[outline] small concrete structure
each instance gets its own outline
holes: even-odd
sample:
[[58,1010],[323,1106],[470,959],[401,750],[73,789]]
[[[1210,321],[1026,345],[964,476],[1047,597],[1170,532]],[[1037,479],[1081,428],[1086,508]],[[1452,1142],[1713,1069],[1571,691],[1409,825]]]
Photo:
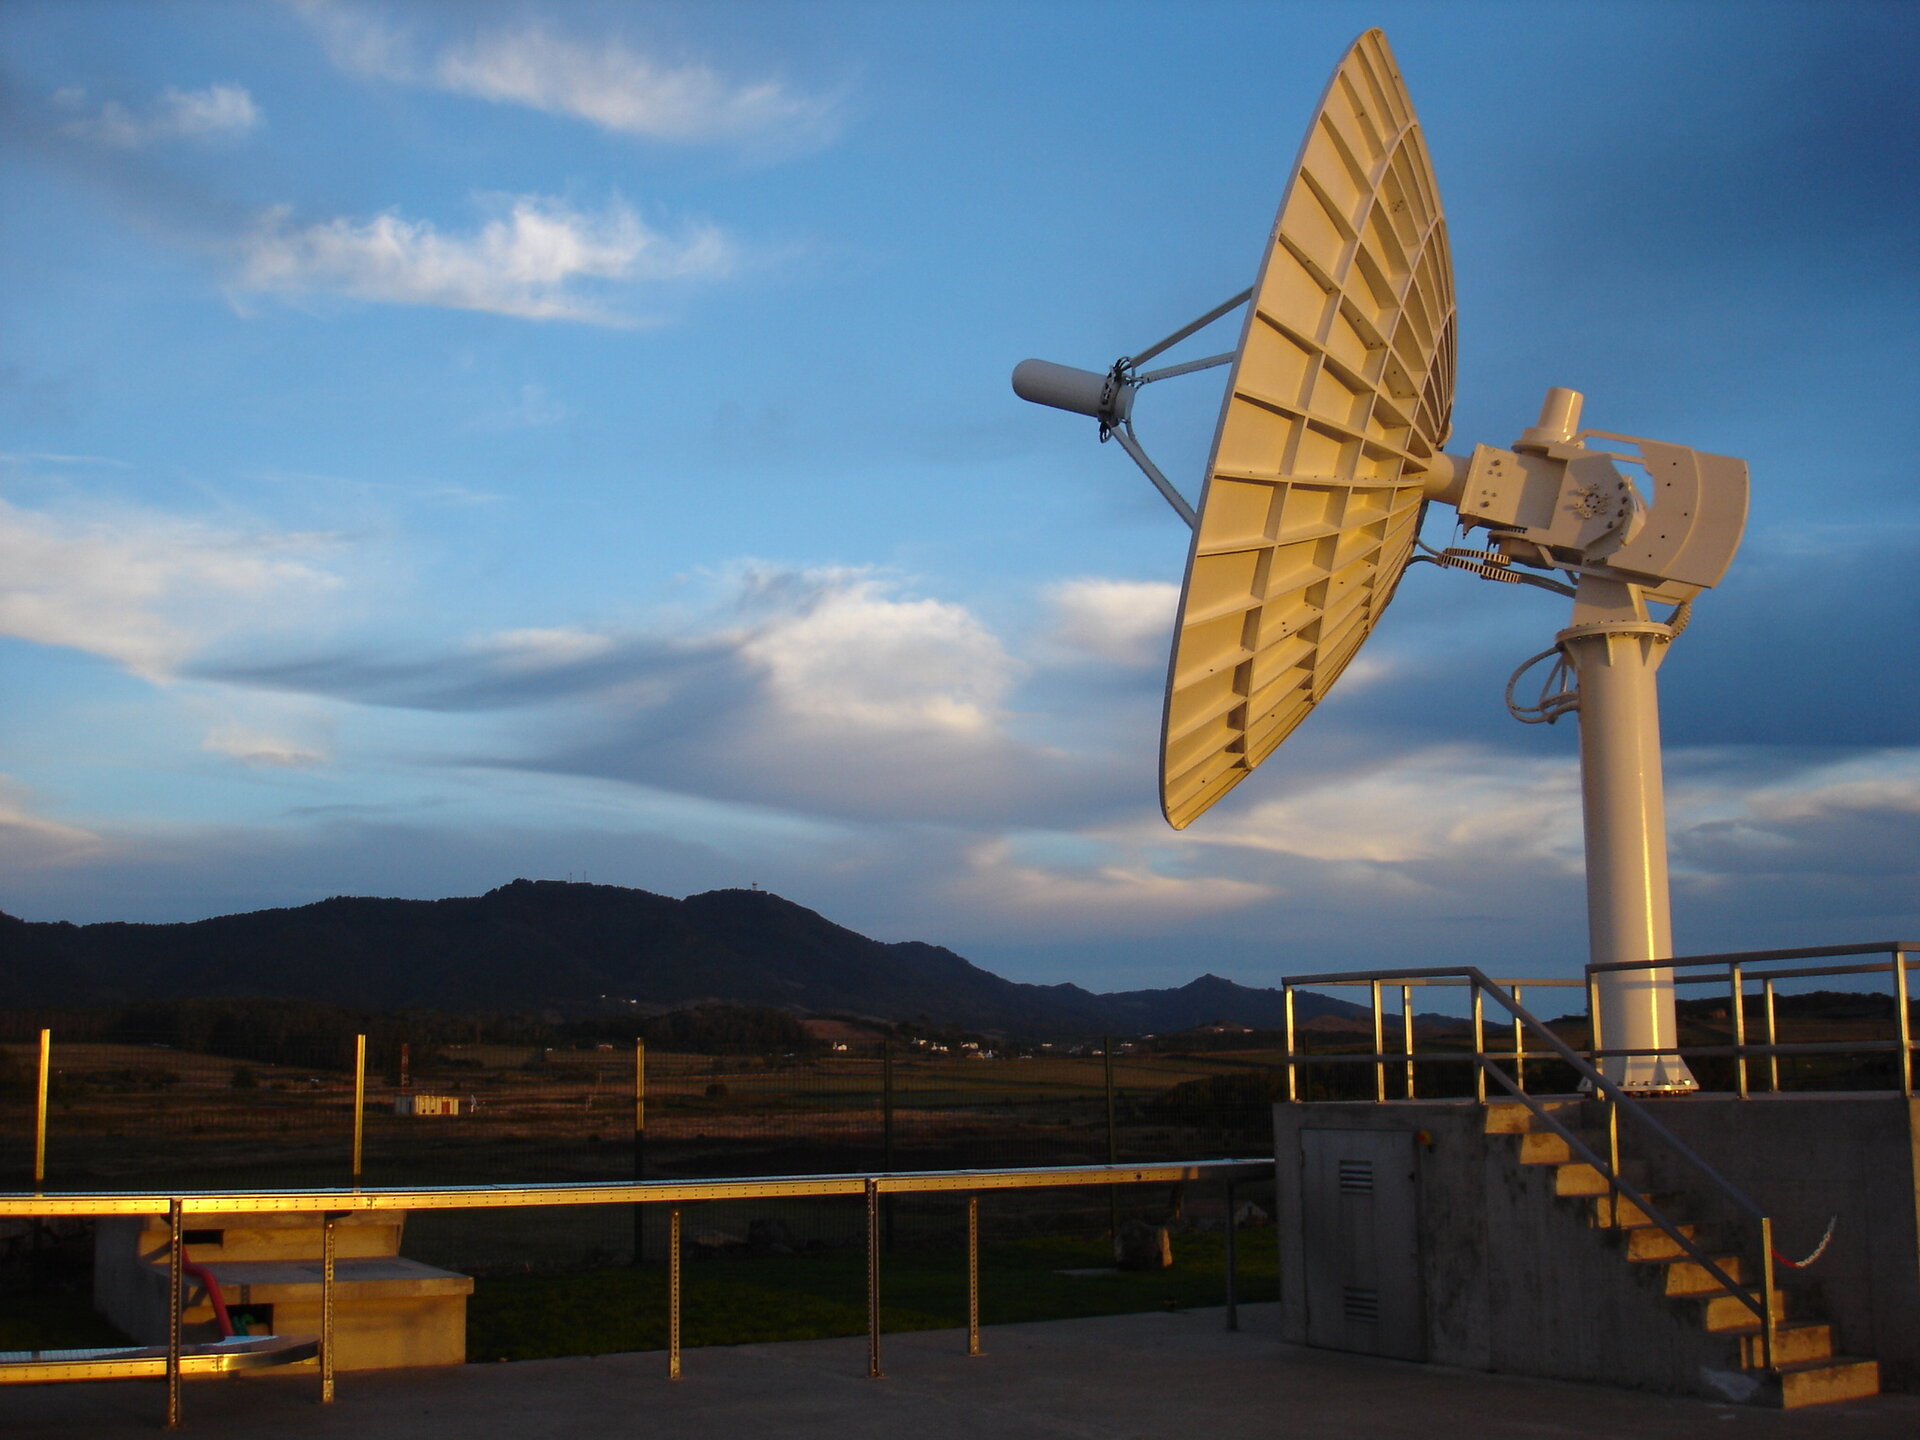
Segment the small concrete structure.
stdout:
[[[465,1362],[465,1308],[473,1279],[398,1256],[404,1212],[348,1214],[335,1221],[334,1365],[341,1372]],[[185,1255],[214,1274],[229,1310],[266,1317],[255,1333],[318,1335],[321,1329],[323,1231],[319,1215],[289,1214],[194,1215],[185,1233]],[[135,1341],[145,1344],[167,1343],[168,1228],[165,1216],[101,1217],[95,1235],[94,1306]],[[189,1278],[182,1336],[189,1343],[219,1339],[213,1309],[202,1287]]]
[[458,1116],[461,1112],[461,1101],[459,1096],[415,1093],[394,1096],[393,1113],[402,1116]]
[[[1523,1108],[1459,1101],[1283,1103],[1275,1111],[1284,1337],[1294,1342],[1498,1372],[1739,1399],[1765,1397],[1748,1316],[1728,1308],[1740,1305],[1656,1231],[1606,1226],[1607,1186],[1589,1166],[1566,1164],[1565,1141],[1533,1129]],[[1831,1247],[1808,1269],[1775,1268],[1790,1324],[1781,1331],[1787,1359],[1811,1369],[1830,1346],[1829,1369],[1865,1368],[1845,1355],[1877,1358],[1885,1388],[1920,1391],[1920,1103],[1885,1094],[1690,1096],[1647,1102],[1652,1115],[1775,1219],[1775,1248],[1790,1260],[1805,1258],[1834,1218]],[[1727,1251],[1731,1217],[1683,1161],[1620,1120],[1624,1175],[1693,1226],[1710,1250]],[[1598,1118],[1592,1102],[1571,1097],[1547,1102],[1576,1130]],[[1363,1206],[1343,1203],[1364,1186],[1375,1188]]]

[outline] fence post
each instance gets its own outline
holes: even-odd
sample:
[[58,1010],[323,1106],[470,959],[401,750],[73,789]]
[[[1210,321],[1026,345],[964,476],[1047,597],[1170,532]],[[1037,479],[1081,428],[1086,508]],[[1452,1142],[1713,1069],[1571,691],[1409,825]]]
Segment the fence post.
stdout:
[[355,1188],[359,1186],[363,1171],[363,1154],[366,1054],[366,1035],[358,1034],[355,1038],[354,1100],[351,1171]]
[[166,1429],[178,1428],[181,1421],[181,1363],[184,1243],[182,1202],[177,1196],[169,1201],[168,1319],[166,1370]]
[[968,1196],[968,1340],[967,1355],[974,1358],[981,1355],[979,1332],[979,1195],[975,1193]]
[[1401,991],[1403,1033],[1403,1048],[1406,1055],[1405,1070],[1406,1098],[1410,1100],[1417,1098],[1415,1048],[1413,1000],[1413,986],[1402,984]]
[[1237,1332],[1240,1328],[1237,1307],[1236,1221],[1236,1186],[1230,1178],[1225,1183],[1226,1216],[1224,1265],[1225,1276],[1226,1329]]
[[328,1212],[323,1215],[323,1245],[320,1364],[321,1368],[321,1399],[323,1404],[332,1404],[335,1397],[335,1305],[337,1240],[336,1227],[337,1213]]
[[1744,978],[1741,966],[1733,962],[1729,967],[1732,1030],[1736,1056],[1737,1092],[1740,1099],[1749,1099],[1749,1081],[1746,1045]]
[[1382,1009],[1382,981],[1375,979],[1370,982],[1370,993],[1373,1048],[1374,1054],[1373,1061],[1376,1103],[1384,1104],[1386,1097],[1383,1018]]
[[[35,1133],[33,1168],[34,1191],[37,1195],[43,1191],[46,1172],[45,1158],[47,1137],[50,1076],[51,1030],[42,1028],[39,1032]],[[37,1240],[39,1222],[36,1216],[35,1227]]]
[[682,1224],[682,1209],[677,1203],[670,1207],[669,1218],[669,1346],[668,1379],[679,1380],[681,1373],[682,1250],[681,1246]]
[[[1113,1048],[1113,1037],[1103,1036],[1102,1054],[1103,1058],[1107,1151],[1106,1159],[1109,1166],[1117,1164],[1117,1142]],[[1109,1208],[1110,1236],[1114,1243],[1118,1260],[1118,1184],[1109,1184]]]
[[869,1378],[882,1378],[880,1363],[880,1195],[876,1178],[868,1177],[865,1182],[867,1257],[867,1299],[869,1354]]
[[1912,1043],[1907,960],[1906,951],[1896,946],[1893,952],[1897,1017],[1897,1033],[1900,1051],[1900,1060],[1898,1071],[1903,1096],[1909,1099],[1913,1098]]
[[1285,1060],[1285,1097],[1288,1102],[1298,1101],[1297,1073],[1295,1051],[1295,1021],[1294,992],[1291,982],[1283,982],[1284,1038]]
[[[645,1044],[642,1038],[636,1037],[634,1043],[633,1102],[633,1179],[637,1184],[645,1181]],[[644,1203],[636,1202],[633,1207],[633,1265],[640,1265],[644,1258]]]
[[[891,1173],[895,1169],[894,1080],[893,1048],[890,1040],[882,1040],[883,1133],[883,1169]],[[885,1246],[890,1253],[894,1247],[894,1201],[889,1197],[881,1202]]]

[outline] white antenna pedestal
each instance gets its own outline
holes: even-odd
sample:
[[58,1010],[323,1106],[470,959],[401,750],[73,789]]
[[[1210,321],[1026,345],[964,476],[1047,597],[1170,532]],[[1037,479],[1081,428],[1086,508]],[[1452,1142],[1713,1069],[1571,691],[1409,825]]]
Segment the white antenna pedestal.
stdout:
[[[1555,637],[1577,672],[1590,959],[1596,964],[1651,961],[1672,956],[1670,902],[1656,673],[1673,633],[1668,626],[1649,621],[1637,586],[1586,575],[1575,606],[1576,623]],[[1677,1026],[1671,969],[1602,972],[1596,979],[1595,1048],[1656,1052],[1599,1060],[1601,1072],[1625,1090],[1671,1093],[1698,1089],[1697,1082],[1677,1052]],[[1624,618],[1581,619],[1586,613],[1629,611]]]

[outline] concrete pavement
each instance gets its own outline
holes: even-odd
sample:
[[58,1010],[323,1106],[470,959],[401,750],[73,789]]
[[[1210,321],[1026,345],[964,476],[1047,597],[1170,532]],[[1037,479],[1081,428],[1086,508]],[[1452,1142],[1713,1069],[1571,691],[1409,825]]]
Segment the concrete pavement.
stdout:
[[[332,1407],[318,1404],[318,1377],[279,1375],[190,1382],[184,1388],[184,1431],[207,1440],[434,1440],[590,1440],[603,1436],[670,1436],[677,1440],[1221,1440],[1228,1436],[1270,1436],[1296,1440],[1744,1440],[1913,1440],[1920,1435],[1920,1396],[1900,1395],[1794,1413],[1402,1363],[1291,1346],[1278,1339],[1278,1305],[1242,1306],[1242,1331],[1227,1333],[1218,1309],[994,1327],[983,1332],[984,1357],[967,1359],[962,1332],[927,1332],[885,1337],[882,1380],[867,1379],[864,1337],[686,1351],[683,1380],[669,1382],[662,1352],[344,1375]],[[160,1426],[165,1398],[157,1382],[0,1388],[0,1434],[8,1440],[105,1440],[152,1435]]]

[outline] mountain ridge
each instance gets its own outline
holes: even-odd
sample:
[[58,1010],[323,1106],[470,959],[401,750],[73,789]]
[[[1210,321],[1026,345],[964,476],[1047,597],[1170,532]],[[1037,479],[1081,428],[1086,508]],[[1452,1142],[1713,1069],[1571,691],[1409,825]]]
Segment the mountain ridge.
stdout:
[[[424,900],[340,896],[304,905],[164,924],[29,922],[0,912],[0,989],[11,1007],[115,1004],[167,998],[286,997],[381,1009],[514,1010],[627,1000],[653,1010],[710,1001],[938,1023],[1020,1034],[1166,1033],[1217,1020],[1267,1029],[1283,1024],[1283,992],[1204,975],[1177,988],[1098,993],[1073,984],[1039,985],[1006,980],[938,944],[876,941],[769,891],[728,889],[674,898],[628,887],[518,879],[479,896]],[[1361,1013],[1359,1007],[1304,992],[1296,997],[1296,1019]]]

